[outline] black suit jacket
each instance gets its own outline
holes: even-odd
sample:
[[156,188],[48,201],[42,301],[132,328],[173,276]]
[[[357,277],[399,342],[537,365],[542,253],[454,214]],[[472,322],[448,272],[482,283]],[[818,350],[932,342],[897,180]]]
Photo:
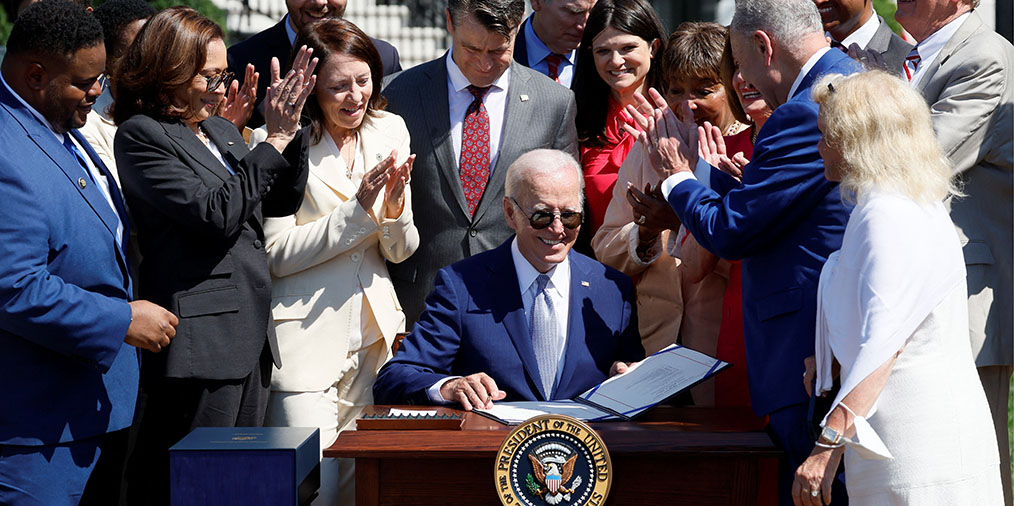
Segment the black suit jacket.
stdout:
[[[140,265],[141,297],[169,309],[180,318],[177,334],[167,349],[157,354],[145,352],[142,363],[142,380],[162,378],[240,379],[251,373],[267,343],[277,366],[281,366],[270,313],[271,281],[266,260],[262,216],[293,214],[301,202],[307,172],[291,167],[273,146],[263,143],[250,151],[234,126],[222,117],[211,117],[201,125],[236,174],[232,174],[181,121],[161,121],[139,114],[126,121],[117,130],[114,147],[124,191],[135,219],[143,259]],[[300,150],[306,145],[297,138],[290,145],[290,149]]]
[[[229,70],[234,72],[241,85],[244,81],[246,64],[253,64],[259,76],[255,109],[247,126],[251,128],[256,128],[264,124],[263,111],[263,99],[270,80],[270,64],[272,56],[278,58],[282,76],[289,70],[291,48],[285,26],[287,16],[274,26],[258,33],[245,40],[234,45],[228,49],[227,57]],[[397,49],[388,42],[370,37],[381,57],[384,75],[389,75],[401,70],[399,55]]]

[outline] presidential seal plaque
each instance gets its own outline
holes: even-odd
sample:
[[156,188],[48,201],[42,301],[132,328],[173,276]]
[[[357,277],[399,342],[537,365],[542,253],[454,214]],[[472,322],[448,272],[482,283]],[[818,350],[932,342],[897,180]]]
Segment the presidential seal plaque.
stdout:
[[604,504],[610,489],[612,478],[611,460],[607,449],[600,436],[585,423],[566,415],[542,415],[527,420],[514,429],[502,443],[495,460],[495,486],[503,506],[542,506],[546,505],[585,506],[600,506]]

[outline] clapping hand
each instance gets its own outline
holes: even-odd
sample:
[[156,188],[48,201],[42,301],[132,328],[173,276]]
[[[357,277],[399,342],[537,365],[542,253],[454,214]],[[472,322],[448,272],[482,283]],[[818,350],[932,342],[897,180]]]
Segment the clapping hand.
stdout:
[[255,72],[255,67],[249,63],[246,68],[243,86],[240,87],[238,81],[233,80],[227,91],[220,115],[234,124],[240,131],[244,129],[252,114],[256,100],[259,73]]
[[649,88],[650,101],[639,93],[634,94],[635,104],[626,106],[626,112],[634,124],[625,124],[624,129],[647,147],[651,165],[662,179],[678,172],[692,172],[698,160],[698,130],[692,119],[693,115],[688,102],[684,101],[679,104],[681,120],[672,111],[657,90]]
[[698,127],[698,135],[700,156],[711,165],[723,171],[737,179],[742,179],[743,169],[749,162],[741,151],[729,157],[727,152],[727,148],[720,129],[706,120],[703,126]]
[[401,215],[404,204],[404,191],[411,178],[411,172],[416,155],[412,153],[402,165],[388,172],[385,188],[385,201],[386,207],[385,212],[387,219],[396,219]]
[[680,220],[662,194],[660,187],[646,184],[643,192],[634,186],[628,183],[626,197],[628,202],[631,206],[635,221],[647,235],[655,237],[664,230],[678,230],[681,224]]
[[388,184],[388,177],[394,166],[397,154],[397,150],[392,150],[391,154],[366,173],[361,182],[356,197],[361,207],[367,211],[371,210],[381,190],[385,188]]
[[284,77],[280,77],[280,68],[277,57],[271,60],[271,84],[266,91],[264,116],[268,135],[266,141],[282,152],[300,127],[300,116],[306,100],[315,87],[316,77],[313,72],[318,62],[317,58],[311,58],[313,51],[303,46],[298,52],[291,69]]

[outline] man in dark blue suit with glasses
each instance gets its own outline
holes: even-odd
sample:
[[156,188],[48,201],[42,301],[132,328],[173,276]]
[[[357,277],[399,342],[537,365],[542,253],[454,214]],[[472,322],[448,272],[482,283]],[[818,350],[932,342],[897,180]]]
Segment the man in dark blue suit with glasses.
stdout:
[[397,355],[380,372],[374,387],[375,402],[382,404],[460,404],[466,409],[487,407],[494,401],[571,399],[613,374],[624,372],[628,363],[644,357],[638,331],[632,283],[626,275],[571,250],[581,225],[582,194],[580,170],[572,156],[561,151],[541,149],[521,156],[507,169],[503,207],[507,222],[517,235],[497,248],[471,257],[440,270],[423,313]]

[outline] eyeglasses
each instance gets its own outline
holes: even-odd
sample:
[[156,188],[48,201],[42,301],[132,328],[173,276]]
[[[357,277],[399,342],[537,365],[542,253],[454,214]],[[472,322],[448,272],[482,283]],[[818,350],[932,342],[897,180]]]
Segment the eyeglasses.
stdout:
[[224,84],[227,86],[231,83],[235,75],[233,72],[225,71],[213,76],[203,76],[207,84],[206,93],[214,93],[220,86]]
[[[529,223],[532,228],[538,230],[544,229],[550,226],[556,217],[559,217],[563,226],[569,229],[576,229],[581,225],[583,216],[582,212],[566,211],[555,212],[543,211],[533,211],[529,217]],[[508,197],[519,209],[523,210],[522,206],[512,197]]]
[[106,73],[101,73],[97,79],[101,89],[103,92],[108,89],[110,81],[110,76]]

